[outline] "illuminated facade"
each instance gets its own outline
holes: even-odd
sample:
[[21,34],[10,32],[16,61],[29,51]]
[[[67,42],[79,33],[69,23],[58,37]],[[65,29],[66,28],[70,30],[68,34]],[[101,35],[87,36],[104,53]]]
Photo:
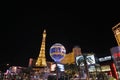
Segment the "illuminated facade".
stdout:
[[116,67],[120,72],[120,46],[116,46],[116,47],[111,48],[111,51],[112,57],[116,65]]
[[45,47],[46,35],[46,30],[44,30],[43,35],[43,37],[41,47],[40,52],[35,65],[37,66],[35,67],[46,67],[47,66],[45,53]]
[[61,61],[62,64],[70,64],[75,62],[74,53],[72,52],[65,55],[65,56]]
[[107,56],[99,58],[99,62],[101,67],[100,68],[102,72],[107,73],[107,74],[112,76],[118,80],[118,74],[115,72],[117,72],[116,69],[115,63],[114,63],[112,58],[114,57],[111,56]]
[[111,50],[111,54],[113,59],[116,66],[117,72],[119,75],[118,75],[120,79],[120,46],[117,46],[110,49]]
[[77,46],[73,48],[72,52],[65,55],[65,56],[61,61],[62,64],[70,64],[75,63],[75,57],[81,55],[81,48],[80,48]]
[[119,47],[120,45],[120,23],[119,23],[113,27],[112,30],[114,33],[114,35],[118,44]]

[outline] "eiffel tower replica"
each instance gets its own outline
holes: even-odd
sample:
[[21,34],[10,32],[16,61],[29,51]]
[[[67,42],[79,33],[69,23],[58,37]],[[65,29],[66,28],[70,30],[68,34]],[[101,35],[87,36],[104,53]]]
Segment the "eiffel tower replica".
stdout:
[[43,37],[41,47],[40,52],[35,64],[35,67],[40,68],[45,68],[47,66],[45,52],[45,47],[46,35],[46,30],[44,30],[43,35]]

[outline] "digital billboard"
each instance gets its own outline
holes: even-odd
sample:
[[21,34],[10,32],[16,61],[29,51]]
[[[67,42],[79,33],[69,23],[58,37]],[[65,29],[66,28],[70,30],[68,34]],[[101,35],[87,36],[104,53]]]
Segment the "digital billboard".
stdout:
[[[76,58],[76,62],[77,66],[84,66],[84,64],[85,56],[84,58],[82,54],[81,56],[77,56]],[[86,61],[88,65],[95,64],[96,62],[95,63],[95,59],[94,55],[87,55],[86,57]]]
[[94,55],[89,55],[87,56],[86,57],[87,63],[88,65],[95,64],[95,59]]
[[62,64],[57,64],[58,65],[56,66],[56,64],[53,64],[52,64],[50,69],[51,71],[55,71],[56,69],[57,66],[58,67],[59,71],[64,71],[65,69],[64,70],[64,65]]
[[111,48],[111,52],[112,56],[113,59],[116,64],[116,66],[120,67],[120,46],[115,47]]
[[58,67],[60,71],[64,71],[64,65],[62,64],[57,64]]
[[81,56],[77,56],[76,58],[76,62],[77,66],[84,66],[84,58],[81,54]]

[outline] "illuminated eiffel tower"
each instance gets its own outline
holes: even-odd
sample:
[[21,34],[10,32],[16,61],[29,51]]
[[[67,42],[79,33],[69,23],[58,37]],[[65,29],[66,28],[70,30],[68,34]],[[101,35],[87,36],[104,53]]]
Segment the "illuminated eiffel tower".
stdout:
[[46,35],[46,30],[44,30],[43,35],[43,37],[41,47],[40,52],[35,65],[37,67],[46,67],[47,66],[45,54],[45,47]]

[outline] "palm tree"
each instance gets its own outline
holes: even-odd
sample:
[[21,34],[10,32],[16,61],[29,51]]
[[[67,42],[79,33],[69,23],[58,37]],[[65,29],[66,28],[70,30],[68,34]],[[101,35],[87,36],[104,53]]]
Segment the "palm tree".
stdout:
[[65,69],[65,73],[68,77],[72,77],[76,74],[74,73],[78,73],[78,70],[76,64],[66,64],[64,65]]

